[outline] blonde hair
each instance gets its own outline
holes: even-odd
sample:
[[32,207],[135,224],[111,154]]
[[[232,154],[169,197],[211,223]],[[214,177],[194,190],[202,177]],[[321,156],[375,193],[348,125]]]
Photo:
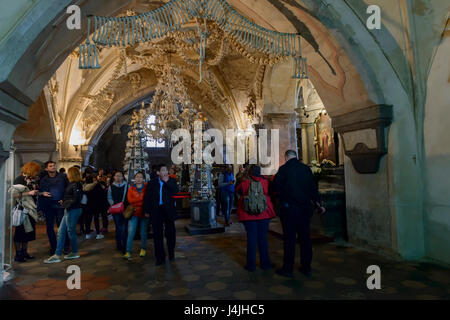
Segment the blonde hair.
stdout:
[[28,177],[34,177],[38,175],[41,170],[41,166],[37,163],[32,161],[23,165],[21,169],[22,174],[23,174]]
[[70,168],[69,167],[67,174],[67,175],[69,182],[78,182],[82,181],[81,171],[76,167],[74,166]]

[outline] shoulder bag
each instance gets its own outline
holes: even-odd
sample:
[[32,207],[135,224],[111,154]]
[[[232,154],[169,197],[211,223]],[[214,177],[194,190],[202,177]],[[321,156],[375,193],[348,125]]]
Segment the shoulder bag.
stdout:
[[109,209],[109,213],[112,214],[120,214],[124,213],[125,210],[124,205],[125,197],[127,193],[128,188],[128,186],[126,183],[124,190],[124,192],[122,202],[120,202],[111,206]]
[[21,199],[21,194],[17,204],[13,210],[12,215],[12,225],[15,227],[17,227],[23,224],[27,214],[27,210],[23,207]]

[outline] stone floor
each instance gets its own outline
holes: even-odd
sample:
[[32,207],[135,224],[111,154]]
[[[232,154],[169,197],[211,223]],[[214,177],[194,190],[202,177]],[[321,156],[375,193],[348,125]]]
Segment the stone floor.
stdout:
[[[314,245],[313,277],[309,280],[296,270],[294,279],[287,279],[277,275],[272,271],[258,270],[252,274],[243,269],[246,249],[245,233],[241,224],[235,223],[223,234],[199,236],[189,236],[183,228],[189,220],[178,220],[177,225],[177,242],[176,261],[155,268],[153,254],[153,242],[149,241],[149,255],[144,258],[138,257],[139,241],[135,242],[132,261],[126,261],[121,258],[121,254],[116,251],[112,231],[102,240],[80,240],[81,259],[50,265],[42,263],[48,251],[48,245],[43,225],[38,227],[38,240],[31,243],[31,253],[36,256],[36,260],[14,265],[14,278],[3,285],[0,289],[0,299],[168,299],[437,299],[450,299],[450,269],[425,262],[410,262],[396,261],[350,246],[330,243]],[[67,268],[71,263],[81,267],[82,281],[80,290],[68,290],[66,286]],[[381,268],[381,290],[368,290],[366,286],[367,275],[366,270],[368,266],[375,264]],[[270,233],[269,238],[270,253],[273,261],[278,267],[282,259],[282,241]]]

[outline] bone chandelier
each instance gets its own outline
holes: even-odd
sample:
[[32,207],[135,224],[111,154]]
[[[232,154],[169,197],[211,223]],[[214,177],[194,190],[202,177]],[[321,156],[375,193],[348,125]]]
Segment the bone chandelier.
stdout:
[[97,45],[104,46],[133,46],[137,43],[150,41],[163,38],[174,32],[179,31],[187,24],[196,21],[200,40],[199,55],[200,77],[202,64],[205,60],[206,44],[209,35],[206,22],[207,20],[215,22],[223,31],[243,46],[273,57],[293,57],[295,61],[295,66],[293,78],[303,79],[308,77],[306,59],[301,56],[301,39],[298,34],[290,33],[282,33],[266,29],[254,23],[240,14],[224,0],[172,0],[156,10],[134,16],[110,17],[92,16],[94,23],[94,31],[91,38],[90,29],[92,20],[88,18],[88,33],[86,42],[80,45],[79,69],[91,69],[100,68],[98,57]]
[[[193,106],[186,89],[182,81],[178,68],[170,63],[163,66],[162,75],[159,79],[153,99],[148,109],[144,109],[144,102],[142,108],[144,116],[141,119],[141,126],[146,134],[159,142],[161,142],[170,136],[173,130],[180,128],[191,130],[191,123],[194,116],[197,112]],[[155,120],[152,124],[148,120],[150,116],[154,116]]]

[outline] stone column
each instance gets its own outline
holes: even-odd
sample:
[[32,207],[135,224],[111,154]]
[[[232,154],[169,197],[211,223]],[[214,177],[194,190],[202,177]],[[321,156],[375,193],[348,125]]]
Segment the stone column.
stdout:
[[83,160],[83,167],[87,167],[89,165],[90,159],[94,151],[94,146],[90,145],[86,145],[88,146],[82,146],[81,152],[81,156]]
[[318,161],[317,160],[316,143],[317,145],[316,136],[316,129],[314,123],[314,121],[303,124],[305,125],[308,138],[307,145],[308,143],[308,155],[309,163],[310,163],[314,160]]
[[[279,129],[279,164],[280,166],[285,163],[284,154],[288,149],[297,150],[296,125],[296,113],[269,113],[264,115],[264,122],[267,129]],[[279,168],[275,168],[276,171]]]
[[392,106],[377,105],[332,118],[333,128],[341,135],[345,154],[344,160],[345,176],[346,200],[347,232],[350,242],[387,253],[393,253],[397,251],[395,231],[395,209],[392,204],[398,190],[394,190],[389,174],[391,169],[387,160],[388,146],[387,139],[392,117]]
[[345,165],[344,164],[344,155],[345,157],[343,142],[342,135],[338,134],[339,147],[338,152],[339,157],[339,161],[338,165],[341,166]]
[[5,251],[5,242],[7,223],[8,223],[6,206],[8,197],[6,176],[7,160],[9,157],[9,152],[12,138],[14,131],[20,120],[15,116],[4,111],[0,103],[0,287],[3,283],[5,258],[6,249]]
[[[6,220],[5,207],[7,194],[7,190],[5,188],[6,184],[5,177],[6,179],[6,174],[5,170],[6,166],[6,161],[9,156],[9,152],[4,149],[1,142],[0,145],[0,204],[2,204],[0,208],[0,287],[3,283],[4,274],[3,276],[4,269],[5,257],[5,240]],[[4,125],[4,121],[0,121],[0,126]]]
[[323,110],[324,112],[324,106],[316,92],[313,96],[313,101],[304,109],[300,111],[299,120],[301,125],[302,131],[302,141],[303,163],[310,164],[313,160],[317,160],[316,147],[316,134],[315,121],[318,117]]
[[303,163],[308,164],[310,161],[308,153],[308,137],[306,128],[306,124],[302,123],[301,122],[301,127],[302,145],[302,155]]

